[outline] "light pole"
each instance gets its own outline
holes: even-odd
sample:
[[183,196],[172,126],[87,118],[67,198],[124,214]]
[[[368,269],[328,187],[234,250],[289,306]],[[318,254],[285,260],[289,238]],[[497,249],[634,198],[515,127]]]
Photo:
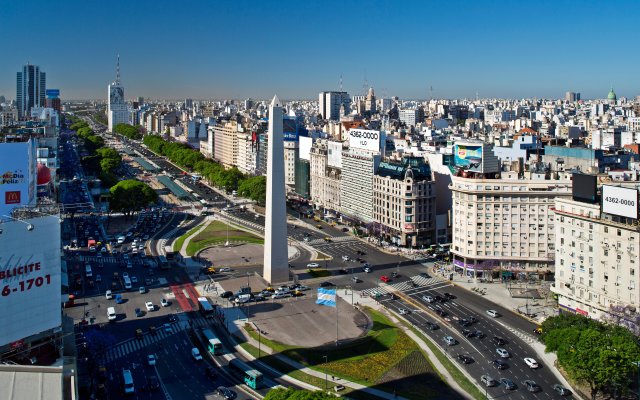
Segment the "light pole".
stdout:
[[[328,375],[326,367],[326,364],[325,367],[325,391],[329,390],[328,389]],[[329,356],[325,355],[323,357],[325,361],[325,364],[329,363],[328,362],[328,357]]]
[[258,332],[259,340],[259,352],[258,359],[262,358],[261,357],[261,331],[258,325],[254,322],[254,326],[255,325]]

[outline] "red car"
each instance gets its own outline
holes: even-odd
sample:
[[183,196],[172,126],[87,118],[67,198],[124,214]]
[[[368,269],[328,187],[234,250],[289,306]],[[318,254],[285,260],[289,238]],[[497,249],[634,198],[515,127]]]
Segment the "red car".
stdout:
[[383,282],[387,283],[391,281],[391,280],[388,276],[384,275],[380,277],[380,280]]

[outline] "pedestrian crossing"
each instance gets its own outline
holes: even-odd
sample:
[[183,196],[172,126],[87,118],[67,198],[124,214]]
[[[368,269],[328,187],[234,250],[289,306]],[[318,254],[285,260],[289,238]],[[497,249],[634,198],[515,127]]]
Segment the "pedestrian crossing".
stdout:
[[155,335],[148,331],[144,333],[142,339],[134,338],[121,342],[106,350],[101,356],[103,361],[107,364],[125,356],[143,349],[155,344],[161,345],[162,341],[170,337],[190,328],[201,328],[209,326],[209,321],[201,318],[189,320],[180,320],[174,323],[161,325],[156,327]]
[[325,244],[329,245],[332,243],[340,243],[353,242],[357,242],[358,240],[352,237],[348,236],[341,236],[339,237],[331,237],[331,242],[327,242],[323,239],[317,239],[309,240],[307,243],[311,245],[316,245]]
[[361,295],[368,296],[375,296],[378,294],[382,296],[398,291],[405,291],[419,287],[426,287],[441,284],[442,280],[438,278],[427,278],[419,275],[411,276],[409,281],[404,281],[367,289],[360,291]]
[[99,263],[97,262],[106,263],[116,263],[118,262],[118,258],[114,256],[107,256],[99,257],[92,255],[86,256],[88,255],[82,255],[79,257],[81,261],[88,262]]

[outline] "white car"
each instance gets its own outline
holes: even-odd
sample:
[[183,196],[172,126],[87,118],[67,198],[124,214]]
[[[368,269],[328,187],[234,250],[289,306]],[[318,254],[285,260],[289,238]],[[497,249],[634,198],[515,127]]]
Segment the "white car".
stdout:
[[194,347],[193,349],[192,347],[191,353],[192,357],[197,361],[202,361],[203,359],[199,351],[199,349]]
[[342,258],[344,261],[349,261],[349,256],[345,255],[343,255]]
[[161,300],[161,306],[164,307],[168,307],[169,305],[169,303],[167,299],[163,298]]
[[319,266],[319,264],[314,262],[307,264],[307,268],[318,268]]
[[539,365],[535,359],[527,357],[528,358],[524,358],[524,362],[532,369],[535,369],[539,367]]
[[372,272],[371,271],[371,268],[369,267],[364,267],[363,270],[363,272],[368,273]]
[[498,348],[497,347],[496,352],[501,358],[509,358],[510,356],[509,352],[506,349],[502,348]]
[[487,314],[492,317],[495,318],[499,317],[501,315],[495,310],[491,309],[486,311]]
[[401,308],[397,311],[399,311],[399,314],[404,315],[409,314],[409,310],[402,308]]
[[105,294],[107,300],[109,300],[113,298],[112,292],[111,290],[107,290]]
[[422,295],[422,300],[427,301],[425,302],[431,303],[435,300],[434,299],[433,297],[428,295],[424,295],[423,297]]
[[155,309],[155,307],[153,303],[149,301],[150,302],[146,302],[145,304],[147,311],[154,311]]
[[140,286],[142,287],[139,287],[139,293],[142,294],[146,293],[146,288],[144,286]]
[[129,278],[129,276],[128,272],[123,272],[123,275],[122,273],[123,278]]
[[149,366],[155,366],[156,364],[156,358],[154,354],[149,354],[147,357],[147,361]]

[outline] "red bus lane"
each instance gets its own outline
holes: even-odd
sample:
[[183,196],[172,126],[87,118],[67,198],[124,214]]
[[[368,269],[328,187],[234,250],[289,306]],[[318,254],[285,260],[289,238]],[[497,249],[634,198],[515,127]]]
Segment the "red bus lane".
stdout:
[[189,295],[192,302],[192,303],[197,310],[198,307],[198,297],[200,297],[197,291],[192,283],[187,283],[182,286],[186,290]]
[[188,312],[192,311],[192,309],[191,305],[188,300],[185,296],[180,285],[174,284],[170,284],[170,287],[175,296],[175,299],[178,303],[184,312]]

